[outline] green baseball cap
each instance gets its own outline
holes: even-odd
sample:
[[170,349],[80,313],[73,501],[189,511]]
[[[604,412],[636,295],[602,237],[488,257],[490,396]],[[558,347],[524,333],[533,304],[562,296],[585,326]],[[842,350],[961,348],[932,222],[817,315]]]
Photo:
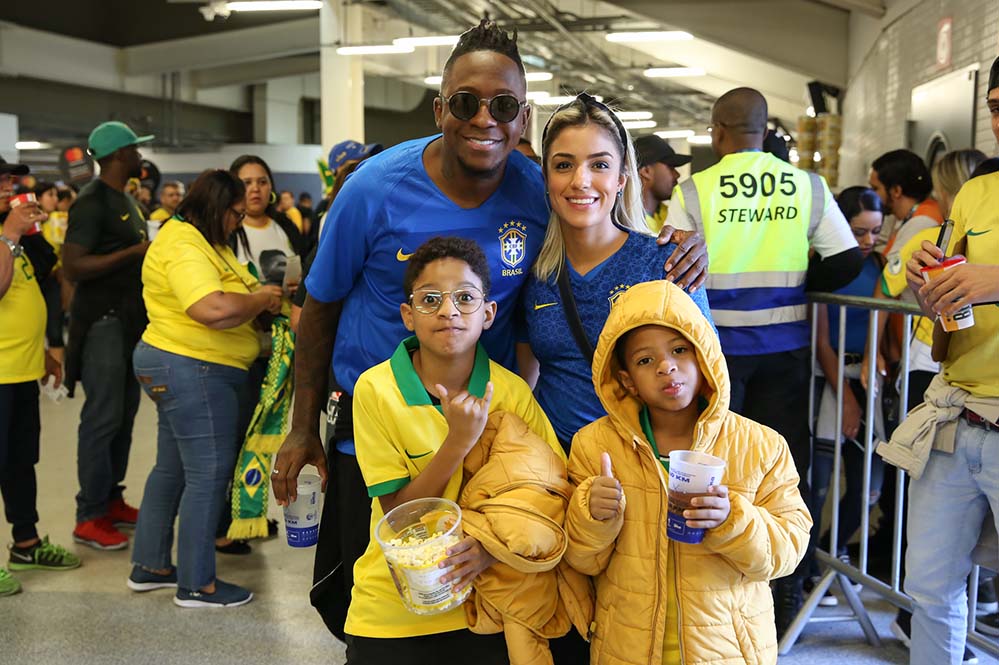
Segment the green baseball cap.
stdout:
[[110,121],[101,124],[92,131],[88,140],[89,152],[94,159],[101,159],[124,147],[146,143],[154,139],[153,135],[138,137],[134,131],[125,124],[118,121]]

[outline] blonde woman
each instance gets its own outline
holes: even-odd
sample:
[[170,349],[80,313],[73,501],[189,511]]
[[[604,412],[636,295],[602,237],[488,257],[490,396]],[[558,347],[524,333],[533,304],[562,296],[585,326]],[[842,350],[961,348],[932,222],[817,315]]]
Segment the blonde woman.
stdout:
[[[553,114],[542,138],[542,167],[551,213],[546,238],[525,289],[522,305],[530,345],[520,344],[518,357],[522,373],[533,360],[539,369],[535,393],[566,450],[578,428],[606,415],[593,387],[591,366],[592,352],[614,301],[634,284],[665,278],[667,262],[676,246],[672,243],[660,245],[647,228],[641,197],[641,186],[631,139],[614,112],[585,92]],[[697,290],[690,295],[710,321],[710,314],[705,291]]]
[[975,170],[987,157],[982,151],[975,149],[964,149],[948,152],[935,163],[931,171],[933,187],[944,218],[949,217],[954,199],[964,183],[968,181]]

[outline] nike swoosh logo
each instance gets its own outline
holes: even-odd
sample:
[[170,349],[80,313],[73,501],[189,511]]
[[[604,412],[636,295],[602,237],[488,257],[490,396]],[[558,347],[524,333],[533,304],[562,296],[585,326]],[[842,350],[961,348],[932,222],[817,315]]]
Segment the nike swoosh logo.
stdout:
[[534,304],[534,309],[535,311],[548,307],[554,306],[558,304],[557,302],[552,302],[554,303]]
[[123,221],[127,221],[129,219],[130,215],[129,213],[124,213],[126,214],[120,215],[120,219]]
[[413,255],[413,253],[407,254],[403,252],[401,247],[397,252],[396,258],[400,262],[405,262],[409,260]]
[[967,233],[968,236],[976,236],[983,235],[988,233],[993,229],[985,229],[987,230],[977,232],[973,230],[968,230]]
[[434,451],[430,451],[417,455],[412,455],[407,451],[406,450],[406,454],[409,459],[418,459],[424,457],[428,455]]
[[16,552],[12,550],[10,553],[11,557],[29,563],[33,562],[33,555],[26,555]]

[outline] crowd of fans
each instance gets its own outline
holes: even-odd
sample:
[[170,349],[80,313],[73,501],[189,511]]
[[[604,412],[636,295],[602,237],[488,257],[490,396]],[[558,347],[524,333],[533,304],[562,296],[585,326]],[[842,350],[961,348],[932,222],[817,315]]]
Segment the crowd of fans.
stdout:
[[[970,566],[970,547],[999,485],[962,476],[964,493],[942,487],[956,478],[953,459],[998,442],[999,377],[994,370],[997,316],[979,307],[975,328],[947,335],[934,320],[960,306],[996,301],[991,232],[996,163],[975,149],[946,153],[930,169],[910,150],[893,150],[872,160],[869,181],[833,194],[823,180],[766,151],[768,107],[760,92],[740,87],[721,96],[712,108],[711,135],[718,163],[681,181],[677,169],[691,161],[657,137],[632,138],[613,110],[585,92],[556,110],[544,128],[539,157],[521,137],[531,114],[516,40],[486,21],[464,34],[448,59],[434,113],[441,134],[389,148],[346,141],[329,153],[335,183],[321,205],[281,189],[265,160],[248,154],[189,183],[166,181],[157,192],[137,180],[144,138],[119,121],[101,124],[88,139],[101,176],[80,189],[26,180],[26,166],[0,162],[0,487],[13,533],[9,570],[76,568],[80,557],[37,533],[38,381],[85,394],[78,427],[76,543],[102,550],[133,548],[128,586],[139,593],[169,587],[180,607],[232,607],[250,602],[253,592],[215,577],[215,554],[249,554],[253,549],[232,522],[244,519],[242,483],[270,482],[278,504],[296,500],[298,472],[311,463],[327,484],[311,599],[333,634],[347,641],[347,663],[426,662],[451,649],[485,663],[517,662],[538,637],[549,641],[554,663],[640,663],[775,662],[777,646],[820,572],[813,551],[833,540],[818,520],[827,499],[840,502],[836,553],[847,564],[863,513],[880,504],[882,517],[871,541],[874,572],[890,565],[896,463],[931,497],[976,507],[947,539],[927,535],[947,520],[943,504],[910,511],[906,589],[915,604],[892,624],[917,663],[971,662],[959,601]],[[476,589],[466,606],[435,616],[416,616],[403,606],[371,529],[384,514],[412,498],[445,497],[474,512],[462,490],[472,450],[488,439],[496,456],[513,438],[523,450],[506,471],[511,483],[541,482],[536,463],[546,467],[545,491],[519,508],[533,515],[551,509],[563,541],[559,574],[543,584],[499,519],[453,546],[440,566],[444,581]],[[923,307],[912,332],[884,313],[822,305],[816,310],[817,410],[808,420],[810,326],[806,290],[907,301]],[[726,461],[725,478],[677,515],[664,516],[671,451],[707,452]],[[141,392],[156,405],[157,453],[137,509],[126,501],[124,481]],[[296,363],[291,433],[262,432],[280,401],[275,376]],[[917,455],[909,413],[933,412],[942,433]],[[924,288],[918,272],[957,250],[971,263]],[[827,497],[835,449],[837,403],[842,403],[843,497]],[[471,632],[483,606],[502,622],[527,628],[500,639]],[[868,496],[863,496],[863,435],[868,419],[887,461],[874,456]],[[242,475],[244,442],[278,435],[271,454],[254,449],[254,474]],[[666,538],[667,520],[707,532],[700,544],[679,544]],[[936,248],[937,233],[947,217],[956,220],[955,246]],[[897,404],[902,355],[908,356],[909,403]],[[21,590],[16,576],[0,568],[0,597]],[[988,103],[999,116],[999,71],[993,66]],[[998,610],[989,578],[978,594],[984,610]],[[274,536],[278,525],[266,522],[253,535]],[[841,344],[847,355],[841,376],[836,357]],[[32,191],[36,203],[12,198]]]

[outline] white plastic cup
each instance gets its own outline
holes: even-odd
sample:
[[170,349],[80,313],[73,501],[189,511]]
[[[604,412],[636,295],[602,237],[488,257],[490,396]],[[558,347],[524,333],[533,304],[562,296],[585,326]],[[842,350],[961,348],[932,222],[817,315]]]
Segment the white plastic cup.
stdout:
[[300,474],[297,481],[297,498],[284,508],[287,541],[290,547],[302,548],[314,546],[318,540],[321,485],[321,480],[318,476],[310,474]]
[[58,388],[54,387],[56,377],[50,376],[46,382],[41,384],[41,391],[48,399],[57,404],[61,403],[68,394],[68,390],[64,384],[60,384]]
[[694,497],[707,495],[709,487],[718,486],[721,482],[726,464],[723,459],[697,451],[672,451],[669,455],[668,506],[667,525],[667,533],[670,539],[687,544],[697,544],[703,541],[706,529],[688,527],[682,512],[691,507],[691,501]]
[[386,514],[376,525],[375,537],[381,547],[397,590],[406,608],[415,614],[428,615],[444,613],[461,605],[471,592],[471,584],[456,593],[453,589],[453,583],[439,581],[449,570],[438,566],[447,556],[447,549],[457,544],[462,539],[461,510],[453,501],[441,498],[422,498],[403,503]]
[[[975,326],[972,304],[963,307],[952,315],[940,315],[939,319],[944,330],[948,332],[954,332]],[[958,255],[946,259],[937,266],[925,266],[919,270],[926,284],[939,278],[948,270],[962,264],[966,263],[966,257]]]

